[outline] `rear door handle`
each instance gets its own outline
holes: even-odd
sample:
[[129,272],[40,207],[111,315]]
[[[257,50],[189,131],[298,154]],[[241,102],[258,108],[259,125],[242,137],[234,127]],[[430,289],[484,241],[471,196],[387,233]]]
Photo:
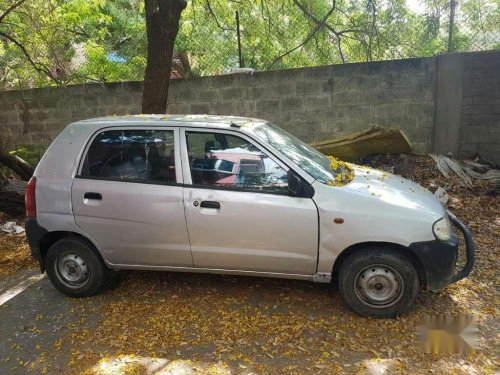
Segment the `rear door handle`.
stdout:
[[84,199],[95,200],[102,200],[102,195],[100,193],[94,192],[86,192],[84,195]]
[[220,209],[220,203],[215,201],[202,201],[200,205],[200,207],[205,208]]

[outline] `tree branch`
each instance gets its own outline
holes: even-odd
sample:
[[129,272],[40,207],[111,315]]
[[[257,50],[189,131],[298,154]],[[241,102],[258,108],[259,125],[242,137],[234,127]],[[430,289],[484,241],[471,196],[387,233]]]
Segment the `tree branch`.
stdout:
[[[325,17],[321,20],[318,19],[311,13],[301,4],[299,0],[293,0],[293,3],[309,18],[318,25],[322,27],[326,28],[338,37],[342,36],[343,34],[363,31],[356,29],[347,29],[339,31],[335,30],[332,26],[326,23],[327,17]],[[336,4],[334,1],[332,7],[328,14],[328,17],[336,8]]]
[[215,21],[217,25],[221,30],[226,31],[232,31],[235,29],[231,29],[223,26],[219,23],[219,21],[212,8],[209,0],[206,0],[206,4],[210,14]]
[[285,57],[291,53],[305,45],[307,42],[311,40],[315,33],[319,30],[319,26],[316,26],[313,30],[306,38],[304,41],[292,49],[286,52],[279,56],[270,64],[266,70],[268,70],[272,68],[272,66],[284,57]]
[[345,64],[346,62],[344,54],[343,55],[341,40],[339,37],[336,38],[337,46],[341,59],[342,63]]
[[27,0],[19,0],[10,6],[4,13],[0,15],[0,23],[14,10],[24,3]]
[[342,50],[341,39],[344,34],[362,32],[364,31],[356,28],[351,28],[338,31],[333,27],[326,22],[328,18],[336,9],[336,0],[333,0],[332,7],[325,17],[321,20],[317,18],[308,10],[304,6],[299,0],[293,0],[293,3],[310,19],[319,27],[325,28],[331,32],[336,36],[336,42],[340,57],[341,57],[342,63],[346,62],[344,54]]
[[325,21],[333,12],[335,9],[335,3],[334,5],[327,13],[323,18],[320,22],[320,24],[317,24],[311,32],[305,39],[304,41],[292,49],[286,52],[279,56],[268,66],[266,70],[267,70],[271,69],[274,65],[276,63],[284,57],[295,51],[303,46],[312,39],[317,31],[322,27],[321,23]]
[[26,57],[28,61],[37,71],[42,73],[46,75],[51,79],[57,84],[60,85],[61,83],[57,78],[53,76],[52,72],[47,68],[38,63],[33,60],[24,46],[14,38],[11,36],[5,33],[0,31],[0,35],[9,40],[17,46],[23,53]]

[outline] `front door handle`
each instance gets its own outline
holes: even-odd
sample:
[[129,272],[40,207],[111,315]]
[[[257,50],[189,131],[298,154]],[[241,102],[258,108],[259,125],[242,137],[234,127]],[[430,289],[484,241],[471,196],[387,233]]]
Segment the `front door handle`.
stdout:
[[215,201],[202,201],[200,205],[200,207],[205,208],[220,209],[220,203]]
[[94,192],[86,192],[84,195],[84,199],[93,200],[102,200],[102,195],[100,193]]

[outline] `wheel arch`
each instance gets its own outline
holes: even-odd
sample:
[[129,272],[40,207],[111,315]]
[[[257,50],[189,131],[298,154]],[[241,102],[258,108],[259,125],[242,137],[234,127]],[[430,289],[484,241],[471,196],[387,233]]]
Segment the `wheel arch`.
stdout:
[[45,271],[45,259],[48,251],[50,247],[60,240],[66,238],[78,238],[84,242],[102,259],[105,264],[107,264],[104,258],[94,243],[82,234],[76,232],[66,231],[54,231],[46,233],[41,239],[39,243],[41,259],[41,265]]
[[366,248],[374,245],[383,246],[400,251],[411,263],[417,271],[421,287],[425,287],[426,283],[426,273],[423,265],[414,252],[409,248],[399,244],[388,242],[380,242],[374,241],[372,242],[364,242],[355,244],[348,247],[339,254],[335,260],[332,271],[331,278],[333,286],[337,284],[339,271],[343,263],[351,254],[362,251]]

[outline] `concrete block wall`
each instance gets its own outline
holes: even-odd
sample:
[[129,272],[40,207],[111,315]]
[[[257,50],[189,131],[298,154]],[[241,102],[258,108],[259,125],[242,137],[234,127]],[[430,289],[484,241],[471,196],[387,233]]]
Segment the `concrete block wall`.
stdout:
[[342,135],[376,125],[385,126],[399,126],[406,132],[417,150],[423,152],[431,150],[434,113],[435,62],[430,58],[327,66],[214,77],[180,80],[173,82],[169,96],[168,113],[187,113],[234,114],[268,119],[306,141],[318,141]]
[[465,157],[477,153],[481,154],[484,158],[495,161],[500,163],[500,53],[485,53],[464,55],[461,122],[461,128],[459,142],[459,155]]
[[87,118],[112,115],[140,113],[142,90],[142,82],[120,82],[116,83],[75,85],[62,87],[50,87],[30,90],[8,91],[0,91],[0,145],[12,149],[27,145],[48,145],[65,126],[72,122]]
[[[386,127],[395,126],[403,129],[418,152],[452,152],[463,157],[478,152],[500,163],[499,147],[500,107],[500,52],[445,55],[436,57],[328,66],[176,80],[171,82],[168,113],[220,114],[250,116],[268,119],[306,141],[320,141],[377,125]],[[0,144],[12,148],[28,145],[48,144],[65,125],[86,118],[110,115],[136,114],[140,112],[142,88],[142,82],[120,82],[103,84],[90,84],[15,91],[0,92]]]

